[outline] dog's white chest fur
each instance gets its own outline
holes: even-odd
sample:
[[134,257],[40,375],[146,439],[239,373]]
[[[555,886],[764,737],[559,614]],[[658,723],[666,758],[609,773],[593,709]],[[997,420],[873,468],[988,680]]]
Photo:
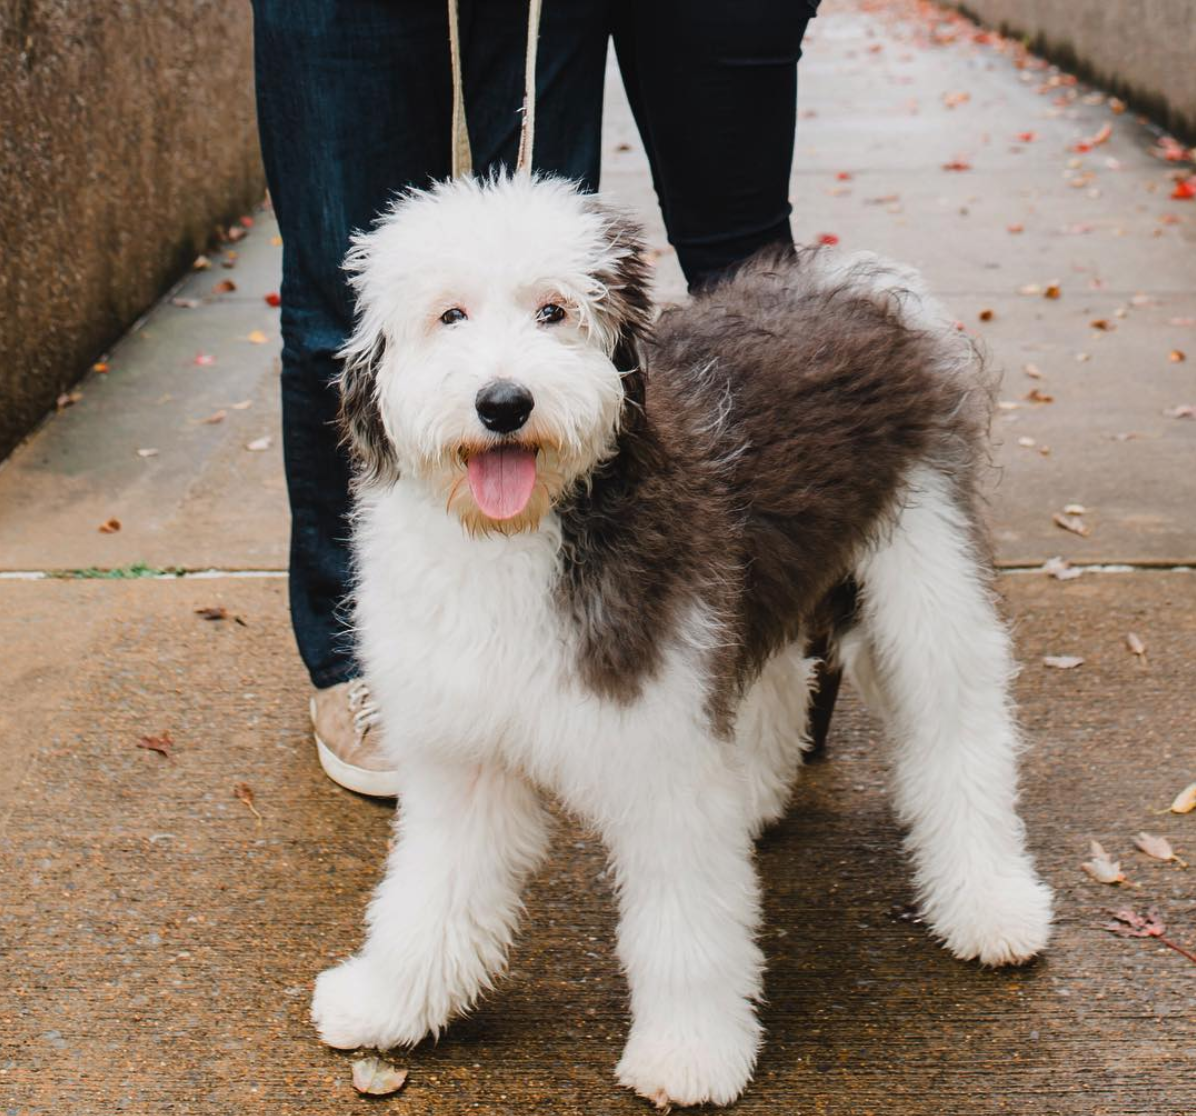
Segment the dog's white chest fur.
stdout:
[[496,760],[522,771],[592,817],[595,785],[671,754],[670,740],[692,740],[691,726],[702,724],[704,692],[700,616],[691,617],[639,698],[628,705],[594,695],[577,677],[575,641],[555,599],[560,534],[551,516],[537,530],[512,536],[473,537],[419,486],[401,480],[387,493],[372,497],[359,513],[357,546],[361,577],[356,612],[361,654],[382,712],[396,758],[433,752],[469,762]]

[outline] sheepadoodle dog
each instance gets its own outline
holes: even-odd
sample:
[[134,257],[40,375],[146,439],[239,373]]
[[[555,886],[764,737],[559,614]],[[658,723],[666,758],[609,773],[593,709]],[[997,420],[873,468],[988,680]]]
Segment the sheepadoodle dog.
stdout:
[[993,966],[1027,961],[1047,943],[1052,896],[1035,872],[1015,808],[1018,731],[1008,688],[1015,664],[994,600],[976,490],[992,398],[969,344],[906,268],[825,249],[765,255],[654,321],[640,229],[625,217],[559,179],[460,179],[403,196],[349,256],[360,312],[342,376],[343,423],[358,465],[355,616],[362,662],[403,787],[390,862],[368,910],[366,941],[357,954],[318,977],[312,1012],[323,1041],[340,1048],[413,1045],[471,1008],[504,968],[527,881],[551,845],[547,795],[592,826],[609,849],[619,900],[618,954],[629,982],[632,1019],[617,1079],[656,1104],[732,1103],[749,1083],[762,1037],[754,1006],[763,991],[754,838],[785,810],[805,746],[816,638],[884,721],[892,741],[892,785],[926,922],[955,956]]

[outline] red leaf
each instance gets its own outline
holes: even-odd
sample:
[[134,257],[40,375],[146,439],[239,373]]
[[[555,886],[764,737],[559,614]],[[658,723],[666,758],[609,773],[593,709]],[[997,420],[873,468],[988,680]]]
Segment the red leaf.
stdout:
[[837,245],[841,239],[836,234],[830,233],[820,233],[817,238],[820,245],[829,246]]
[[972,164],[963,158],[957,158],[942,165],[942,169],[946,171],[954,171],[958,172],[969,171],[972,169]]
[[279,292],[269,292],[264,297],[265,302],[272,307],[279,307],[281,304],[281,298]]
[[836,174],[837,181],[849,181],[853,179],[853,173],[846,171],[841,171]]
[[1190,200],[1196,197],[1196,174],[1187,178],[1177,181],[1173,193],[1170,195],[1173,200]]
[[1026,131],[1017,134],[1016,138],[1019,142],[1026,143],[1030,143],[1036,141],[1039,135],[1034,131]]

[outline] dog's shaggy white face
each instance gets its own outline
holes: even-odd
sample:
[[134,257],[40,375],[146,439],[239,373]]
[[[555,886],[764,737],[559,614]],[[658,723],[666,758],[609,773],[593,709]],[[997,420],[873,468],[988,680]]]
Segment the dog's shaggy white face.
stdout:
[[501,178],[488,181],[458,180],[402,196],[372,231],[357,238],[347,264],[358,298],[360,319],[345,352],[345,420],[367,476],[401,475],[422,480],[471,531],[515,531],[534,527],[560,493],[612,451],[625,396],[624,374],[632,369],[615,365],[621,340],[628,329],[628,297],[642,298],[640,243],[618,217],[567,183],[549,179]]

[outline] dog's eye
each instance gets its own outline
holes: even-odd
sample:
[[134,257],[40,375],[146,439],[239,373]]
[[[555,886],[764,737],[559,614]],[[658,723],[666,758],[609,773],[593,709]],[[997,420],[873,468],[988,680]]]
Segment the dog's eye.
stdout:
[[467,314],[459,307],[452,307],[441,314],[439,320],[442,324],[450,326],[458,323],[467,319]]
[[566,311],[560,305],[553,303],[547,303],[539,307],[536,313],[536,321],[541,324],[556,324],[563,320],[566,316]]

